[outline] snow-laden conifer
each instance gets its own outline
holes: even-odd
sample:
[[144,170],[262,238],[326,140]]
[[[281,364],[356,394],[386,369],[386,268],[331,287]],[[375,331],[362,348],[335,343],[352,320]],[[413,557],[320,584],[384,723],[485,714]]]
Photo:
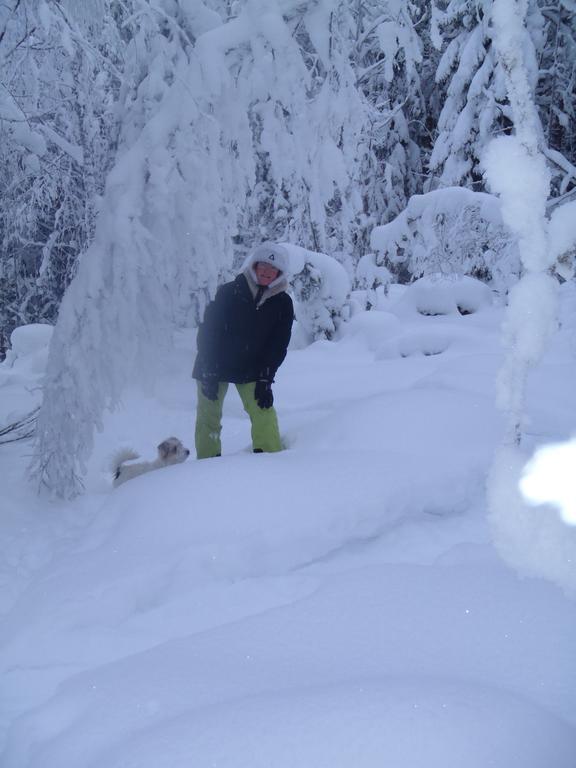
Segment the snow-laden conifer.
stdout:
[[[484,149],[494,134],[509,128],[513,118],[507,103],[506,79],[495,51],[492,13],[493,0],[449,0],[434,9],[432,41],[443,49],[436,74],[437,88],[445,88],[445,99],[437,122],[437,135],[429,163],[431,171],[442,186],[461,185],[482,189],[480,162]],[[522,46],[526,76],[533,91],[538,77],[536,45],[541,39],[542,18],[534,0],[530,0],[525,10],[529,22],[517,43]]]
[[358,186],[362,155],[361,146],[368,119],[368,106],[357,86],[352,60],[355,28],[349,4],[340,0],[327,0],[321,3],[263,2],[248,0],[235,22],[234,49],[227,52],[228,63],[236,74],[237,96],[245,105],[252,133],[252,149],[256,162],[256,181],[245,203],[241,235],[242,243],[246,249],[257,239],[290,240],[314,250],[342,254],[342,259],[353,250],[362,204]]
[[394,217],[404,208],[410,196],[421,189],[422,156],[425,146],[421,130],[424,118],[424,100],[421,79],[424,66],[423,43],[416,29],[416,22],[422,22],[425,11],[416,4],[405,0],[390,0],[379,2],[369,1],[357,3],[357,21],[358,29],[355,50],[357,82],[369,105],[369,126],[362,149],[362,174],[360,180],[364,203],[366,247],[370,224]]
[[0,199],[0,297],[0,334],[8,335],[12,327],[36,320],[54,322],[62,296],[75,271],[78,257],[93,239],[96,208],[110,164],[110,150],[116,140],[116,123],[113,106],[119,82],[113,61],[118,55],[118,29],[108,16],[98,29],[102,42],[99,49],[92,45],[64,6],[39,0],[28,3],[9,2],[0,8]]
[[542,15],[545,21],[544,38],[540,60],[540,75],[536,97],[543,125],[546,145],[545,152],[553,173],[552,180],[552,194],[562,196],[567,190],[576,188],[576,5],[573,0],[555,0],[551,2],[542,2]]

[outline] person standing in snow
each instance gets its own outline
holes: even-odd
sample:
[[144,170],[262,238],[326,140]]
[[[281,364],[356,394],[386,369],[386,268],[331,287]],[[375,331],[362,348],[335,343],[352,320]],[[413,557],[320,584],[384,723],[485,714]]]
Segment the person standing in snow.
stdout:
[[221,423],[223,403],[230,382],[235,384],[245,409],[251,420],[252,445],[255,453],[280,451],[282,449],[272,389],[276,372],[286,356],[294,317],[292,300],[286,291],[289,260],[289,254],[282,245],[266,242],[256,248],[251,254],[243,272],[232,281],[220,286],[213,301],[207,307],[197,338],[197,353],[192,376],[197,380],[198,396],[195,435],[197,459],[215,457],[221,454]]

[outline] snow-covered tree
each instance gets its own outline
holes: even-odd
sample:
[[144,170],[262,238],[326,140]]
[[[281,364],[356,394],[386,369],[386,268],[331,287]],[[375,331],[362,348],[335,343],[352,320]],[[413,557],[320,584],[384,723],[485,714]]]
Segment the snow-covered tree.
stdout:
[[380,288],[386,293],[390,284],[394,281],[394,276],[387,265],[390,263],[383,252],[377,251],[374,253],[368,253],[361,257],[357,265],[355,276],[355,286],[357,290],[364,291],[364,309],[369,310],[378,305],[378,292]]
[[[33,0],[27,3],[12,2],[3,5],[4,31],[0,40],[1,75],[0,102],[0,131],[2,138],[0,149],[0,291],[3,295],[0,323],[7,333],[15,325],[38,320],[54,322],[61,298],[74,273],[78,256],[92,241],[97,200],[109,167],[110,147],[115,144],[115,123],[112,95],[118,84],[111,53],[101,53],[89,43],[71,15],[60,4],[43,0]],[[117,49],[114,39],[107,35],[108,44]]]
[[424,112],[421,76],[423,61],[423,44],[416,29],[416,22],[421,24],[427,12],[419,4],[405,0],[388,0],[384,2],[359,2],[356,9],[358,31],[355,49],[356,69],[358,83],[370,107],[368,128],[363,144],[363,164],[361,180],[366,226],[364,232],[367,241],[370,225],[398,215],[411,195],[421,190],[422,153],[421,130]]
[[[429,182],[428,187],[462,185],[481,190],[483,185],[480,163],[486,145],[495,134],[509,131],[512,123],[505,78],[494,50],[492,12],[493,0],[449,0],[433,8],[431,40],[443,52],[436,74],[437,88],[445,88],[444,104],[438,118],[437,135],[429,163],[434,179]],[[527,79],[533,92],[538,78],[537,49],[542,43],[542,18],[535,1],[530,0],[526,10],[527,31],[522,40]]]
[[[59,495],[70,496],[79,490],[85,462],[91,451],[93,431],[100,424],[104,410],[116,403],[127,381],[154,368],[154,359],[167,341],[171,326],[185,317],[197,322],[221,275],[232,264],[232,242],[237,214],[235,204],[242,197],[252,168],[248,157],[235,151],[245,123],[230,97],[233,82],[228,70],[218,70],[218,53],[212,32],[220,20],[214,15],[200,13],[204,4],[196,3],[193,13],[180,16],[180,7],[166,2],[162,13],[158,5],[143,2],[133,24],[126,52],[125,74],[132,74],[132,85],[123,90],[120,143],[117,161],[107,180],[94,242],[83,257],[77,274],[63,300],[50,351],[42,407],[39,417],[33,473],[40,483]],[[193,41],[204,35],[204,43],[193,48]],[[186,34],[188,23],[194,36]]]
[[546,143],[546,155],[552,170],[552,195],[563,195],[569,188],[576,189],[576,3],[572,0],[556,0],[552,2],[542,2],[542,14],[545,20],[545,39],[540,58],[540,77],[536,97],[543,126]]
[[346,254],[354,248],[354,234],[362,204],[358,190],[360,145],[367,120],[367,105],[357,87],[351,58],[355,29],[348,3],[338,0],[325,0],[315,3],[262,2],[258,0],[247,0],[243,13],[237,19],[250,29],[243,47],[227,54],[237,78],[239,96],[247,106],[256,161],[256,182],[247,199],[241,241],[247,248],[256,238],[287,239],[315,250]]

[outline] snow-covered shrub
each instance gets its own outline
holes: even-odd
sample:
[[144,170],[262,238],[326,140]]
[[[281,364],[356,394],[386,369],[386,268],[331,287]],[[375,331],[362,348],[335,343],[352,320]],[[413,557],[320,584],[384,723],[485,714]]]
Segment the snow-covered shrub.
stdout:
[[495,196],[455,187],[413,196],[404,211],[390,223],[374,228],[370,242],[382,262],[403,282],[432,274],[468,275],[484,281],[500,292],[505,292],[518,278],[520,269],[517,247],[512,236],[503,223],[499,201]]
[[12,333],[10,337],[10,348],[7,352],[4,364],[12,368],[16,361],[41,352],[46,353],[53,331],[53,326],[46,324],[31,324],[17,327]]
[[31,324],[15,328],[10,337],[10,345],[4,361],[0,363],[0,444],[7,444],[31,437],[35,432],[37,411],[41,395],[41,388],[48,356],[48,350],[53,329],[51,325],[39,324]]
[[358,263],[356,271],[356,288],[365,292],[364,308],[368,310],[377,306],[377,293],[379,288],[383,288],[385,294],[392,279],[393,275],[384,262],[384,257],[382,253],[368,253],[361,257]]
[[332,339],[346,316],[351,285],[349,277],[344,267],[333,258],[325,254],[313,252],[298,246],[284,243],[291,253],[294,274],[291,283],[296,301],[296,317],[311,342],[320,339]]
[[435,275],[422,278],[409,285],[395,306],[395,311],[399,314],[416,312],[422,315],[430,316],[445,315],[463,315],[472,314],[492,303],[492,292],[490,288],[480,281],[470,277],[462,276],[452,276]]
[[31,324],[15,328],[10,337],[10,347],[7,352],[5,360],[0,365],[0,387],[18,382],[27,389],[38,385],[38,380],[44,375],[48,354],[48,350],[53,330],[52,326],[45,324]]

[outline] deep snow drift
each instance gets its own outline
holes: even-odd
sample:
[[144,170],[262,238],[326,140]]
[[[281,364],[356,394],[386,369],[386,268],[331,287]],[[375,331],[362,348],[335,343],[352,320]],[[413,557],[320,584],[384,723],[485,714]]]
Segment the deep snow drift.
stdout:
[[[192,448],[195,390],[190,379],[193,334],[178,333],[173,351],[157,378],[148,382],[148,394],[126,393],[123,409],[108,417],[89,469],[85,497],[61,506],[40,501],[21,479],[29,444],[0,445],[8,508],[1,519],[3,607],[7,612],[0,634],[0,661],[4,677],[0,700],[4,768],[188,768],[192,765],[237,768],[511,768],[573,768],[576,763],[576,616],[573,599],[549,582],[515,573],[497,556],[486,520],[484,482],[503,428],[495,406],[495,376],[502,360],[498,334],[503,313],[481,289],[425,285],[381,300],[378,311],[354,315],[339,340],[292,350],[278,376],[275,393],[286,449],[282,454],[255,456],[250,453],[248,422],[232,389],[226,401],[222,458],[185,464],[144,475],[112,492],[105,460],[118,447],[127,443],[149,458],[160,440],[174,433]],[[565,290],[564,325],[530,382],[528,448],[569,438],[576,428],[573,295]],[[15,360],[0,366],[0,387],[10,404],[1,421],[32,408],[39,393],[15,375]],[[556,514],[553,510],[527,507],[534,514]],[[460,314],[461,295],[467,297],[466,315]]]

